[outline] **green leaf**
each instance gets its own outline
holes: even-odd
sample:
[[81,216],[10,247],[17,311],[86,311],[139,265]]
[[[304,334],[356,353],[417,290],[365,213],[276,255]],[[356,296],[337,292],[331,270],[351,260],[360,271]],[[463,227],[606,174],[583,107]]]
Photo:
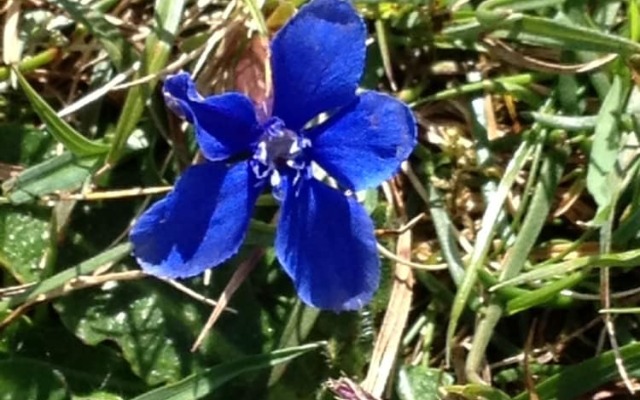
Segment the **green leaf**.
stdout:
[[[290,313],[286,324],[278,344],[279,348],[293,347],[304,342],[314,325],[320,313],[320,310],[305,305],[298,299]],[[268,385],[271,386],[277,382],[285,371],[287,365],[280,365],[273,368],[270,375]]]
[[[139,78],[157,73],[167,64],[183,12],[185,0],[156,0],[154,7],[154,17],[155,25],[152,32],[146,40],[141,69],[135,78]],[[116,127],[113,144],[107,158],[107,164],[115,164],[124,149],[127,140],[134,130],[142,115],[146,101],[151,95],[158,81],[157,77],[148,83],[135,86],[129,90],[124,106]]]
[[[78,291],[57,300],[55,306],[64,324],[84,342],[94,345],[108,340],[117,343],[134,372],[150,385],[176,381],[185,377],[192,371],[202,369],[216,362],[238,358],[250,352],[256,352],[262,350],[263,336],[260,326],[260,311],[254,301],[247,305],[242,304],[242,295],[235,297],[233,305],[240,310],[241,318],[225,314],[222,319],[210,333],[198,351],[190,352],[191,347],[210,314],[211,309],[167,284],[151,278],[142,280],[121,282],[114,282],[99,289]],[[243,286],[236,296],[243,290],[248,290]]]
[[[557,374],[536,385],[535,390],[540,399],[549,400],[573,400],[611,381],[620,379],[614,352],[609,351],[579,364],[568,367]],[[625,368],[630,378],[640,378],[640,343],[633,343],[620,347],[620,355]],[[527,391],[516,396],[512,400],[526,400],[531,397]]]
[[53,141],[49,134],[38,129],[31,125],[15,123],[0,124],[0,162],[19,165],[31,165],[41,161],[46,157]]
[[18,207],[7,205],[0,205],[0,263],[21,283],[25,283],[37,281],[49,275],[51,265],[55,255],[55,234],[52,230],[50,210],[40,207],[28,207],[24,206]]
[[[477,8],[476,17],[480,25],[486,30],[506,30],[504,34],[512,40],[518,40],[536,42],[550,46],[555,46],[573,51],[577,50],[592,51],[630,55],[640,52],[639,44],[615,34],[576,25],[565,19],[561,21],[523,14],[521,11],[562,4],[566,0],[489,0],[481,3]],[[471,26],[467,29],[472,30]]]
[[478,234],[469,265],[465,272],[464,277],[455,296],[451,311],[446,333],[447,349],[447,358],[449,353],[458,322],[468,302],[478,278],[479,270],[483,269],[497,226],[497,222],[509,192],[517,177],[519,172],[524,166],[533,147],[533,143],[525,140],[520,146],[510,161],[500,182],[497,189],[492,195],[491,201],[482,218],[481,228]]
[[44,363],[33,360],[18,358],[11,358],[0,361],[0,395],[3,400],[68,400],[70,397],[64,380],[60,373]]
[[594,267],[602,268],[607,267],[636,267],[640,266],[640,250],[637,249],[624,252],[580,257],[557,263],[548,264],[542,264],[538,266],[534,266],[530,271],[524,272],[510,279],[504,280],[490,288],[491,291],[507,286],[514,286],[533,281],[553,278],[559,276],[565,276],[577,271]]
[[130,253],[132,244],[124,243],[106,251],[98,255],[75,266],[58,273],[51,277],[40,282],[30,290],[14,296],[9,301],[5,301],[0,308],[0,310],[16,307],[26,302],[34,300],[41,295],[57,289],[68,283],[71,279],[88,274],[109,263],[116,262]]
[[178,380],[199,363],[193,364],[202,355],[189,353],[189,349],[205,320],[194,302],[182,301],[171,295],[172,289],[161,283],[149,281],[115,283],[105,290],[86,290],[66,296],[55,303],[55,307],[61,316],[63,323],[83,341],[94,346],[106,340],[115,341],[122,350],[123,354],[135,373],[151,385]]
[[129,366],[120,353],[112,346],[89,346],[83,343],[56,320],[42,318],[36,323],[23,323],[12,336],[11,343],[12,356],[40,360],[51,368],[56,370],[63,376],[68,388],[75,395],[89,396],[92,400],[99,398],[101,391],[109,391],[130,398],[149,389],[140,379],[133,374]]
[[257,220],[251,219],[246,238],[243,244],[245,246],[257,246],[268,247],[272,246],[274,242],[276,229],[274,225]]
[[120,396],[111,393],[105,392],[94,392],[87,396],[75,396],[74,395],[73,400],[124,400],[124,398]]
[[79,158],[68,152],[29,168],[16,177],[3,183],[2,188],[11,203],[20,204],[35,200],[39,197],[44,195],[63,190],[68,191],[79,189],[82,185],[92,174],[101,158],[99,157],[93,157]]
[[78,1],[60,0],[49,0],[49,2],[62,8],[76,21],[83,24],[100,42],[115,66],[120,69],[129,62],[130,54],[132,49],[130,45],[125,39],[118,28],[110,23],[105,19],[104,14],[95,7],[89,7]]
[[[545,304],[561,295],[562,291],[569,289],[582,282],[587,274],[581,271],[561,278],[557,280],[546,284],[539,288],[508,300],[506,307],[507,315],[513,315],[533,307]],[[568,299],[570,297],[564,297]]]
[[614,169],[620,147],[622,136],[619,127],[619,117],[625,104],[629,91],[629,85],[623,81],[623,77],[616,75],[613,80],[611,87],[600,108],[594,134],[587,175],[587,188],[601,209],[605,208],[612,200],[614,194],[610,187],[609,175]]
[[566,116],[554,114],[549,114],[536,112],[532,112],[531,115],[534,120],[545,127],[557,129],[563,129],[569,131],[589,131],[594,129],[598,120],[598,116]]
[[106,153],[109,149],[108,145],[102,144],[88,139],[74,129],[62,119],[58,117],[56,113],[40,96],[31,86],[18,70],[13,69],[18,78],[19,83],[32,105],[35,111],[45,123],[52,135],[70,151],[77,156],[88,156]]
[[413,366],[401,367],[396,384],[396,389],[400,400],[440,400],[442,397],[439,392],[440,387],[453,384],[455,379],[449,374],[440,369],[431,368],[421,365]]
[[476,384],[468,384],[463,386],[450,386],[445,389],[449,392],[457,394],[469,400],[513,400],[508,395],[498,389],[486,385]]
[[134,400],[194,400],[203,398],[212,393],[224,383],[243,373],[266,368],[286,362],[312,350],[318,349],[324,346],[325,342],[318,342],[305,345],[278,350],[270,353],[260,355],[244,357],[235,361],[228,362],[208,369],[188,377],[174,384],[157,389],[135,398]]

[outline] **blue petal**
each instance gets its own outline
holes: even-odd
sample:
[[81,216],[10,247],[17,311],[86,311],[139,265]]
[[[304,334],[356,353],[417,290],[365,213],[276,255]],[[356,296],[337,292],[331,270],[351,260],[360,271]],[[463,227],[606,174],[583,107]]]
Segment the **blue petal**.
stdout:
[[355,102],[325,123],[310,131],[308,135],[312,142],[310,150],[311,158],[321,166],[343,186],[353,190],[360,190],[376,186],[393,175],[398,169],[402,161],[408,158],[416,143],[416,124],[412,113],[405,104],[387,95],[376,92],[364,92]]
[[177,182],[173,191],[163,199],[157,202],[142,215],[130,233],[130,238],[134,246],[134,254],[145,271],[154,275],[173,278],[194,276],[221,263],[236,253],[244,239],[254,204],[262,188],[261,182],[256,182],[253,173],[246,162],[237,164],[230,168],[220,163],[206,163],[190,167]]
[[271,57],[274,85],[274,103],[273,114],[284,121],[290,130],[298,130],[318,114],[349,104],[355,96],[355,92],[364,68],[366,31],[363,21],[349,2],[340,0],[313,0],[305,6],[278,32],[271,45]]
[[229,93],[204,98],[198,93],[193,81],[188,73],[182,72],[165,79],[164,92],[167,103],[174,111],[184,117],[195,126],[196,138],[205,157],[212,161],[224,160],[239,154],[249,151],[257,141],[260,131],[256,117],[255,110],[251,100],[241,93]]
[[306,303],[314,307],[339,311],[358,309],[370,301],[379,283],[380,269],[373,224],[363,208],[353,198],[345,196],[341,193],[312,178],[302,182],[298,186],[288,189],[282,206],[275,247],[277,256],[285,270],[294,281],[299,297]]

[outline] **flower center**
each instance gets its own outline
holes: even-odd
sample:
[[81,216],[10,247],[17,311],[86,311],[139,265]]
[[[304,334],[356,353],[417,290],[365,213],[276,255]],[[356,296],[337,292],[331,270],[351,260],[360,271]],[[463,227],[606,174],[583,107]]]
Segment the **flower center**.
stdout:
[[310,147],[311,142],[294,131],[287,129],[283,121],[276,117],[271,117],[263,126],[264,132],[257,145],[253,158],[252,168],[257,177],[261,179],[269,177],[273,188],[275,197],[281,199],[282,192],[281,183],[281,175],[286,175],[292,179],[292,184],[296,183],[300,178],[308,173],[309,163],[304,154],[304,149]]
[[286,128],[281,120],[272,117],[265,125],[264,129],[264,133],[257,147],[255,158],[265,165],[272,165],[279,167],[286,165],[288,161],[294,160],[301,154],[303,145],[302,140],[295,132]]

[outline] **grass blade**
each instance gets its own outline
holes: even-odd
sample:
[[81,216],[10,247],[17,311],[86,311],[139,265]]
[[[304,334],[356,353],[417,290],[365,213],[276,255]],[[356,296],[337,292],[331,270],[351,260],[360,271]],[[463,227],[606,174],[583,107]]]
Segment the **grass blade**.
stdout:
[[153,390],[137,397],[132,400],[194,400],[203,398],[212,393],[224,383],[243,373],[266,368],[289,361],[309,351],[324,347],[326,342],[316,342],[310,344],[278,350],[271,353],[245,357],[241,359],[216,366],[188,377],[176,383]]
[[52,135],[70,151],[77,156],[88,156],[106,153],[109,149],[109,146],[88,139],[74,129],[67,123],[59,117],[56,113],[40,96],[17,69],[13,69],[18,78],[19,83],[36,112],[45,123]]
[[[141,71],[136,75],[136,79],[156,74],[167,64],[179,25],[185,4],[185,0],[155,0],[155,19],[156,23],[153,31],[149,36],[145,44]],[[145,104],[160,78],[156,77],[147,83],[135,86],[128,92],[122,112],[116,127],[114,140],[107,158],[107,165],[114,165],[122,154],[127,140],[135,128],[143,113]]]

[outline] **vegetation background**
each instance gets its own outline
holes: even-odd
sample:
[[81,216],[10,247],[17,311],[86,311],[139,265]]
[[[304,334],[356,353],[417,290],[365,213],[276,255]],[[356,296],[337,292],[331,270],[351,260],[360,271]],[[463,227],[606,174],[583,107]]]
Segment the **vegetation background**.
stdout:
[[[239,256],[204,277],[174,283],[143,275],[129,255],[127,232],[133,220],[160,194],[166,192],[196,154],[191,130],[165,108],[159,88],[163,76],[182,69],[196,72],[201,89],[209,94],[238,89],[256,95],[264,82],[265,42],[303,2],[282,0],[6,0],[0,4],[3,63],[0,68],[0,399],[32,400],[83,399],[417,399],[629,399],[640,387],[639,267],[640,263],[639,89],[640,0],[355,1],[369,28],[367,69],[361,86],[387,91],[411,104],[420,126],[419,144],[400,176],[366,195],[366,205],[376,223],[384,269],[382,286],[373,302],[360,312],[334,314],[303,307],[273,256],[273,216],[278,204],[268,195],[262,196],[247,240]],[[190,350],[231,277],[241,284],[197,351]],[[233,275],[239,265],[253,270],[246,276]]]

